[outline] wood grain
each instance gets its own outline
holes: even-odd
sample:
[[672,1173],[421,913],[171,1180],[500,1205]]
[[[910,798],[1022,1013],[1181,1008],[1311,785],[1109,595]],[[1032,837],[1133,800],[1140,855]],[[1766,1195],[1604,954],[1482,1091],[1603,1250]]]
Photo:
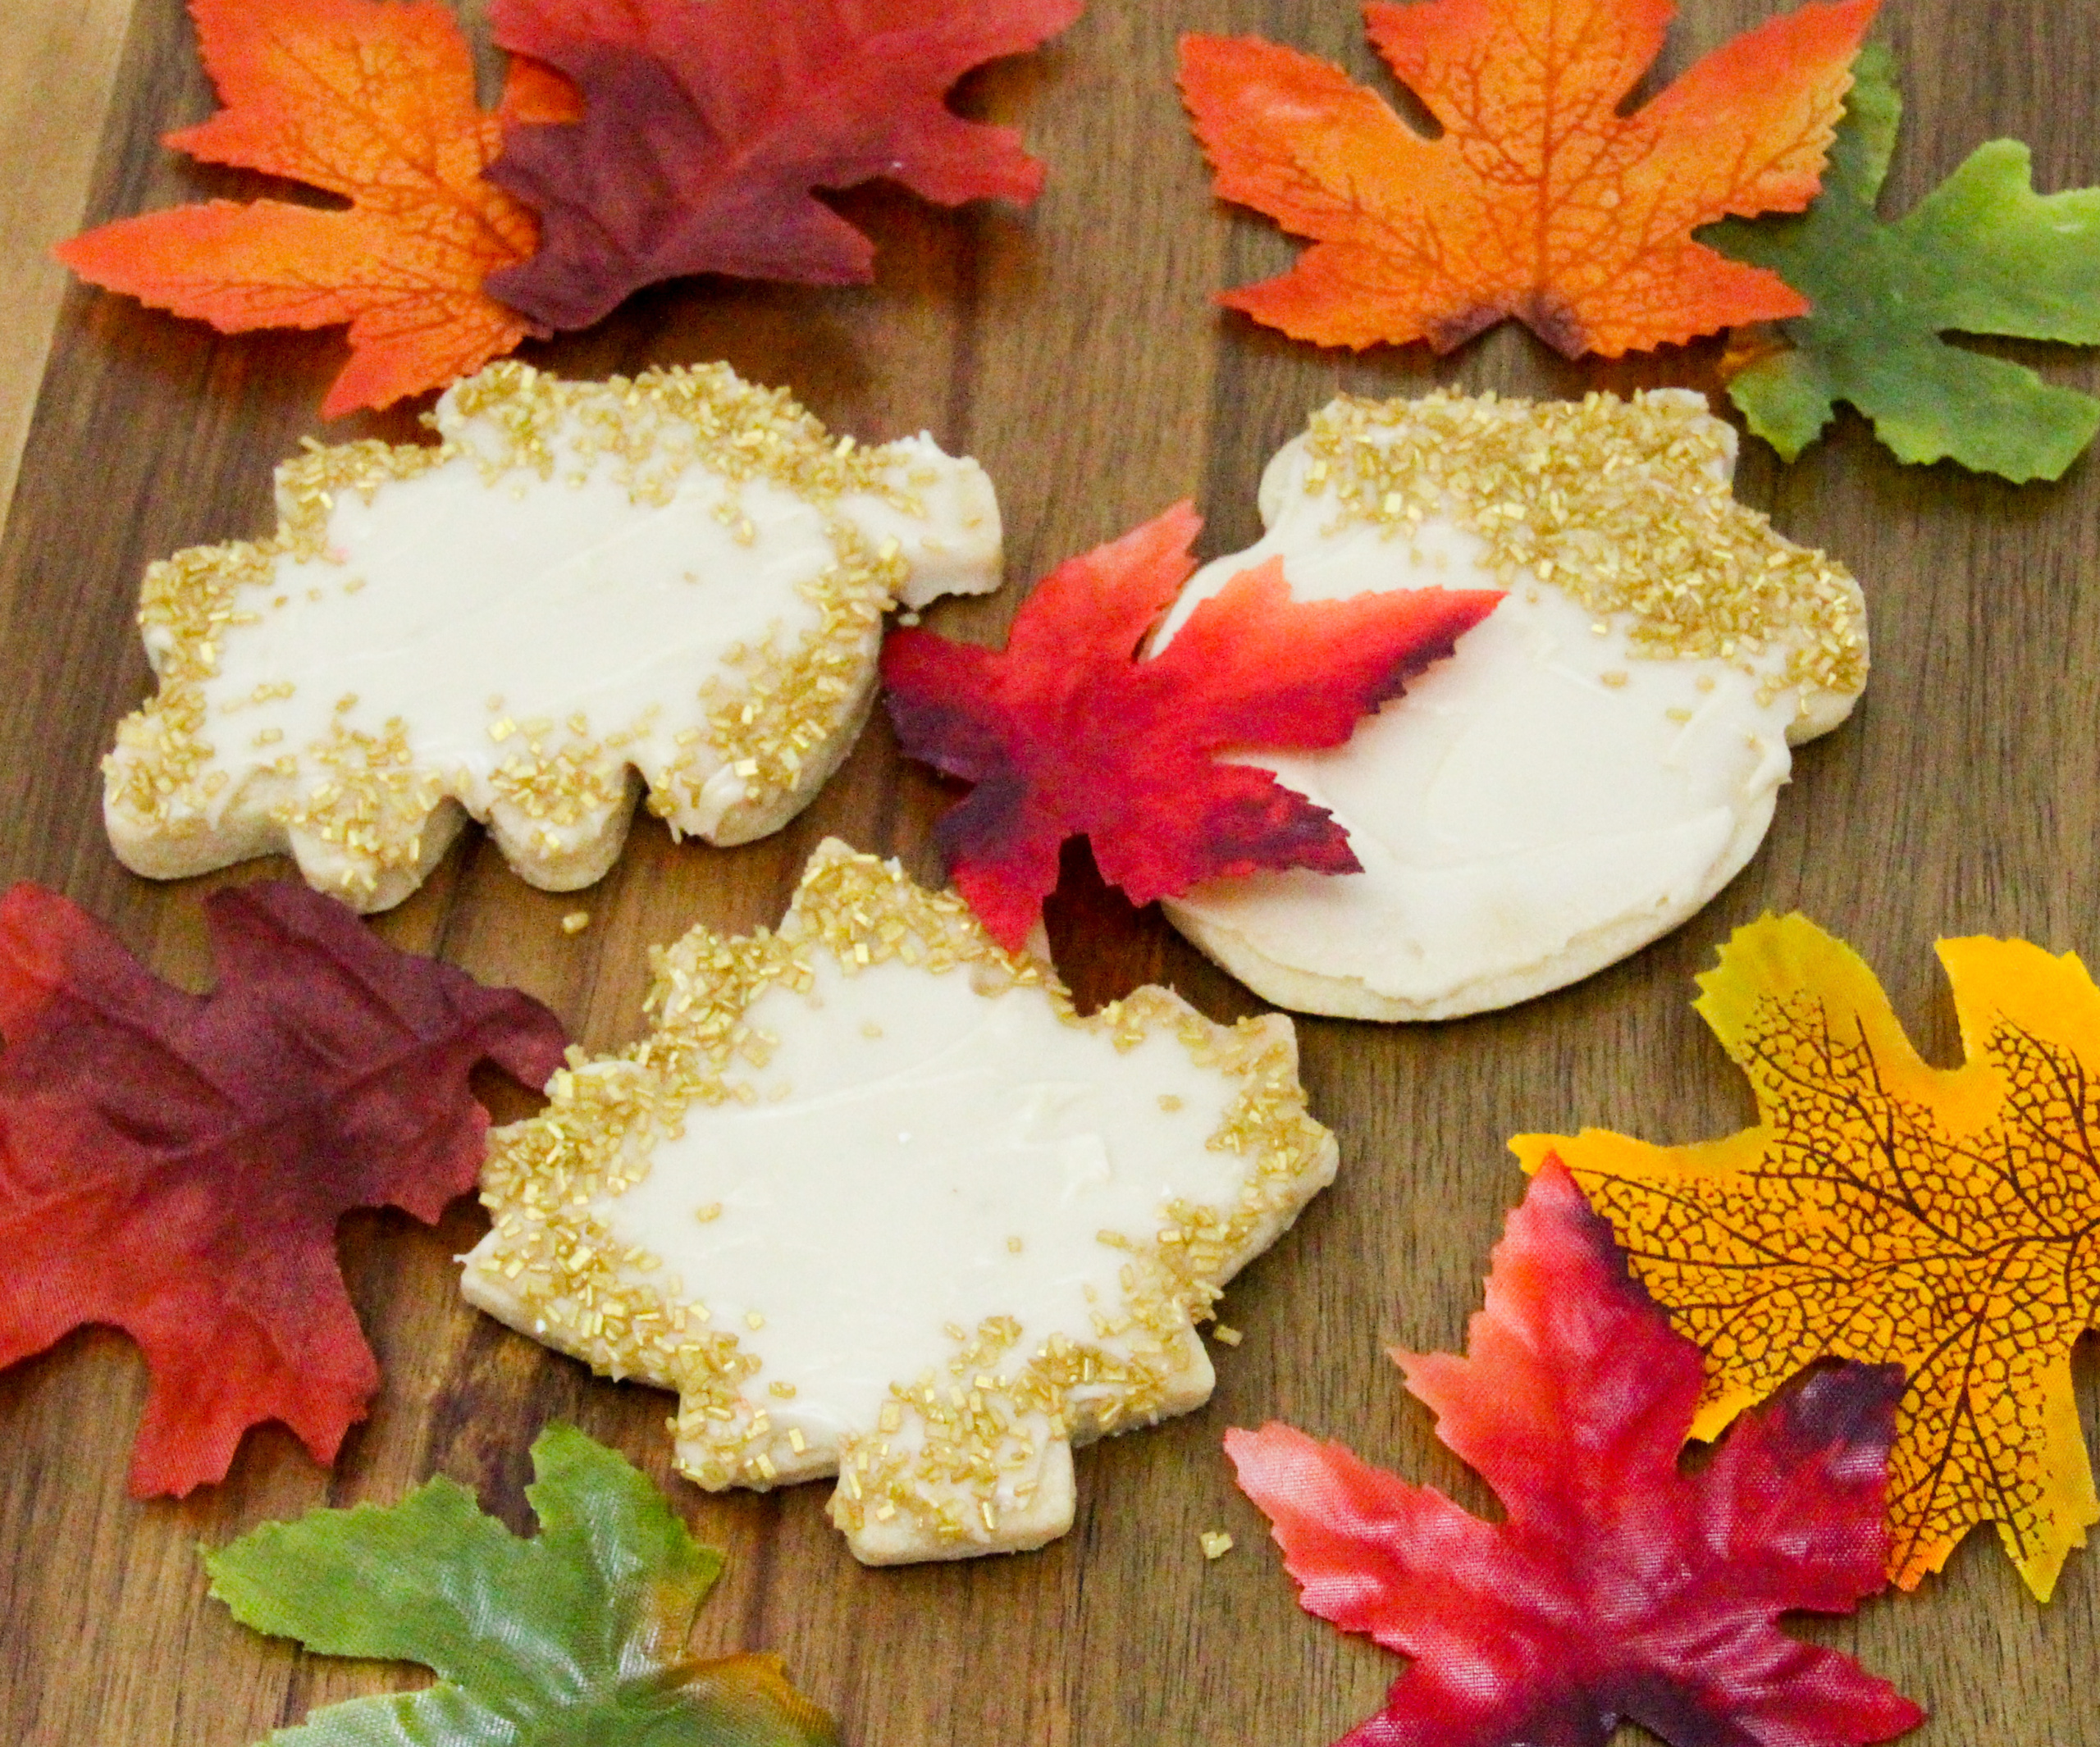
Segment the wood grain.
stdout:
[[[434,1471],[459,1476],[521,1529],[527,1443],[550,1417],[574,1419],[653,1472],[732,1565],[701,1625],[705,1646],[775,1649],[861,1747],[1180,1747],[1220,1741],[1320,1747],[1375,1708],[1396,1663],[1303,1616],[1258,1516],[1232,1488],[1217,1441],[1225,1426],[1284,1417],[1485,1507],[1481,1486],[1437,1444],[1381,1349],[1457,1343],[1517,1175],[1506,1136],[1589,1121],[1683,1140],[1740,1123],[1747,1099],[1690,1009],[1691,978],[1732,928],[1769,907],[1800,907],[1860,946],[1929,1054],[1952,1060],[1954,1029],[1929,949],[1936,934],[1993,931],[2100,952],[2100,795],[2090,724],[2100,718],[2100,470],[2088,458],[2061,486],[2027,489],[1893,463],[1851,417],[1792,469],[1750,445],[1741,495],[1854,566],[1872,601],[1876,671],[1855,720],[1803,754],[1765,849],[1711,907],[1666,941],[1577,987],[1510,1012],[1431,1028],[1303,1024],[1306,1081],[1343,1147],[1343,1176],[1225,1302],[1245,1337],[1204,1412],[1082,1454],[1078,1525],[1041,1554],[893,1572],[860,1570],[821,1516],[824,1487],[714,1498],[671,1477],[661,1397],[596,1380],[463,1307],[450,1261],[481,1229],[467,1203],[433,1232],[396,1217],[354,1216],[341,1237],[347,1276],[386,1372],[383,1393],[331,1475],[276,1430],[251,1435],[228,1482],[179,1503],[130,1500],[123,1480],[143,1376],[125,1339],[93,1330],[0,1375],[0,1739],[43,1747],[242,1747],[322,1702],[413,1682],[406,1670],[313,1659],[243,1631],[207,1596],[194,1548],[321,1503],[392,1498]],[[1439,382],[1532,393],[1711,380],[1712,347],[1579,367],[1506,330],[1444,361],[1412,349],[1352,358],[1294,345],[1215,310],[1213,292],[1282,266],[1293,248],[1262,222],[1214,204],[1171,85],[1178,30],[1257,31],[1327,54],[1381,84],[1353,7],[1332,0],[1099,0],[1048,52],[970,80],[975,112],[1023,121],[1053,176],[1034,210],[939,212],[879,189],[843,203],[881,243],[879,282],[841,291],[695,283],[646,293],[602,326],[532,353],[572,374],[724,357],[866,439],[922,428],[983,459],[1001,488],[1016,582],[1186,495],[1208,516],[1208,551],[1248,541],[1260,464],[1336,389],[1398,395]],[[130,617],[142,566],[180,545],[264,528],[270,466],[306,433],[341,350],[326,335],[222,337],[76,287],[56,307],[44,242],[87,221],[259,185],[172,159],[158,138],[212,107],[177,0],[13,1],[1,46],[0,480],[34,400],[34,420],[0,556],[0,875],[46,880],[94,910],[178,981],[207,983],[196,883],[150,886],[118,868],[101,836],[97,759],[147,682]],[[557,924],[573,901],[527,890],[472,836],[381,932],[547,999],[594,1048],[637,1032],[646,948],[698,920],[740,929],[775,919],[810,846],[833,832],[931,876],[938,792],[876,727],[811,809],[776,837],[733,851],[678,846],[645,822],[573,940]],[[2074,1555],[2053,1605],[2035,1607],[1985,1531],[1919,1595],[1804,1631],[1851,1649],[1936,1712],[1920,1747],[2100,1747],[2084,1676],[2100,1656],[2100,1561]],[[1880,27],[1901,57],[1911,112],[1889,199],[1907,208],[1986,136],[2028,139],[2043,188],[2100,182],[2100,0],[1910,0]],[[1051,915],[1059,957],[1087,1001],[1163,978],[1220,1017],[1258,1005],[1163,927],[1102,891],[1076,858]],[[1768,0],[1687,0],[1663,72],[1778,8]],[[996,638],[1019,588],[934,616],[950,632]],[[2053,379],[2094,387],[2087,357],[2031,348]],[[329,436],[413,435],[406,415],[343,422]],[[1228,1528],[1240,1549],[1208,1565],[1196,1535]],[[2081,1356],[2079,1400],[2092,1437],[2094,1367]]]

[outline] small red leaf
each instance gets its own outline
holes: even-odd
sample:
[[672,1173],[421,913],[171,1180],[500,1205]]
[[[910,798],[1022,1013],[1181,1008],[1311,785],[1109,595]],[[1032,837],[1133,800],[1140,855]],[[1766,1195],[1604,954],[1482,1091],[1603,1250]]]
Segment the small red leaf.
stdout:
[[1352,873],[1359,864],[1331,815],[1255,767],[1217,762],[1223,750],[1336,746],[1500,601],[1498,591],[1394,591],[1313,604],[1293,602],[1279,560],[1242,574],[1198,607],[1156,659],[1138,659],[1139,647],[1195,568],[1189,548],[1201,523],[1185,502],[1115,542],[1062,564],[1034,590],[1000,655],[914,630],[892,633],[882,659],[889,709],[906,752],[977,786],[938,827],[954,881],[993,935],[1011,951],[1022,946],[1057,879],[1060,844],[1072,835],[1088,836],[1102,875],[1139,905],[1182,892],[1199,880],[1295,866]]
[[180,1494],[224,1476],[248,1427],[277,1418],[326,1463],[379,1382],[335,1259],[335,1225],[349,1208],[394,1206],[429,1222],[477,1179],[489,1118],[467,1089],[469,1071],[486,1057],[535,1087],[559,1066],[565,1038],[552,1014],[517,991],[485,989],[455,968],[395,951],[340,904],[294,883],[221,890],[206,901],[221,983],[210,997],[194,997],[158,981],[94,920],[58,894],[21,883],[0,900],[0,1366],[13,1363],[89,1322],[123,1327],[144,1350],[153,1380],[133,1456],[133,1492]]
[[1510,1216],[1464,1356],[1395,1354],[1412,1391],[1436,1411],[1438,1436],[1489,1480],[1508,1512],[1498,1525],[1280,1424],[1226,1436],[1242,1487],[1270,1517],[1307,1610],[1413,1658],[1380,1713],[1349,1734],[1344,1747],[1601,1747],[1623,1717],[1681,1747],[1849,1747],[1888,1739],[1924,1719],[1920,1709],[1846,1656],[1787,1637],[1776,1622],[1789,1609],[1843,1612],[1884,1584],[1886,1462],[1902,1377],[1897,1367],[1849,1365],[1813,1375],[1738,1426],[1703,1472],[1687,1477],[1676,1466],[1701,1390],[1701,1357],[1628,1275],[1606,1223],[1590,1211],[1564,1169],[1549,1165]]
[[945,107],[945,94],[966,71],[990,59],[1030,49],[1079,17],[1083,0],[495,0],[491,13],[499,43],[565,73],[584,96],[581,122],[513,130],[490,177],[539,212],[544,230],[538,255],[491,278],[491,289],[509,305],[555,328],[596,322],[634,290],[660,280],[705,272],[825,284],[870,278],[873,244],[812,193],[887,177],[943,205],[996,196],[1025,205],[1039,189],[1043,171],[1012,130],[964,121]]

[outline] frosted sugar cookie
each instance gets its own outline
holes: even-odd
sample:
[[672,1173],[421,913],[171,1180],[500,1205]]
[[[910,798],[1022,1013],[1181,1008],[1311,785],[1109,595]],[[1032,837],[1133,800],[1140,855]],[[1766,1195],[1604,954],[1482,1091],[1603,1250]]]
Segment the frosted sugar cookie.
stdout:
[[998,586],[1002,533],[992,486],[975,462],[947,458],[924,436],[867,449],[832,437],[783,392],[746,385],[724,364],[583,384],[501,363],[447,391],[433,415],[442,446],[317,445],[277,469],[278,532],[268,540],[188,550],[148,570],[139,618],[160,691],[121,726],[106,769],[105,819],[119,857],[139,874],[172,878],[288,847],[309,883],[369,911],[396,904],[420,883],[471,813],[523,879],[562,891],[598,879],[618,855],[640,787],[673,830],[731,844],[774,831],[804,805],[847,752],[870,705],[883,612]]
[[614,1058],[573,1061],[552,1082],[545,1113],[495,1133],[482,1184],[494,1229],[465,1260],[466,1297],[509,1324],[605,1371],[678,1390],[677,1466],[704,1487],[768,1486],[838,1473],[829,1513],[864,1562],[891,1563],[1039,1547],[1070,1526],[1075,1502],[1071,1445],[1190,1409],[1208,1398],[1214,1374],[1194,1327],[1230,1277],[1281,1234],[1336,1168],[1333,1138],[1306,1115],[1291,1023],[1278,1015],[1220,1027],[1156,987],[1081,1019],[1046,965],[998,950],[961,904],[833,841],[818,849],[778,933],[727,941],[697,928],[656,959],[654,1033]]
[[1264,539],[1194,576],[1155,641],[1162,648],[1197,604],[1241,571],[1278,557],[1299,600],[1428,586],[1505,588],[1509,596],[1401,698],[1332,752],[1244,757],[1333,812],[1363,867],[1358,874],[1273,874],[1209,883],[1164,905],[1170,919],[1208,955],[1269,1001],[1300,1010],[1387,1020],[1441,1019],[1505,1006],[1571,983],[1625,956],[1691,916],[1740,869],[1761,842],[1796,745],[1843,721],[1867,677],[1867,636],[1863,595],[1842,566],[1782,538],[1730,495],[1735,436],[1693,394],[1666,391],[1563,404],[1436,395],[1418,402],[1337,399],[1272,459],[1260,486]]

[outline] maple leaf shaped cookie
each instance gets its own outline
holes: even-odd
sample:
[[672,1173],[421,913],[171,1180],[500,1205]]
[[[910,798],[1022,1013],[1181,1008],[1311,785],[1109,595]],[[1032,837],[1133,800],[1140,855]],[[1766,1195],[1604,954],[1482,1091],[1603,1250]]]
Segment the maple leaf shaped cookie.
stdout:
[[1860,590],[1841,565],[1782,538],[1729,492],[1736,438],[1696,395],[1667,391],[1564,403],[1435,395],[1418,401],[1337,400],[1272,460],[1260,488],[1264,539],[1204,568],[1189,583],[1153,643],[1155,659],[1171,658],[1200,607],[1244,571],[1279,562],[1294,599],[1311,601],[1385,590],[1502,588],[1503,604],[1340,749],[1309,755],[1241,752],[1344,827],[1362,871],[1322,875],[1288,870],[1211,881],[1163,901],[1169,919],[1226,969],[1281,1006],[1374,1019],[1440,1019],[1509,1005],[1585,977],[1678,925],[1732,878],[1762,842],[1795,745],[1841,723],[1867,677],[1866,621]]
[[1678,1457],[1701,1393],[1700,1356],[1628,1274],[1609,1233],[1562,1170],[1547,1170],[1510,1214],[1463,1356],[1393,1352],[1411,1392],[1436,1411],[1437,1437],[1489,1481],[1507,1515],[1493,1522],[1280,1423],[1226,1435],[1241,1486],[1270,1517],[1306,1610],[1412,1658],[1380,1713],[1345,1737],[1344,1747],[1601,1747],[1625,1718],[1678,1747],[1854,1747],[1891,1738],[1923,1720],[1920,1708],[1842,1653],[1789,1638],[1778,1625],[1793,1608],[1842,1614],[1884,1585],[1882,1506],[1892,1400],[1902,1384],[1895,1367],[1848,1366],[1815,1375],[1740,1425],[1699,1472],[1681,1473]]
[[1909,1374],[1890,1464],[1891,1576],[1908,1589],[1938,1568],[1972,1526],[1990,1521],[2034,1594],[2047,1600],[2068,1553],[2100,1513],[2071,1384],[2071,1348],[2100,1318],[2100,1266],[2092,1244],[2100,1197],[2093,1160],[2100,1124],[2100,993],[2080,962],[2018,941],[1947,940],[1938,944],[1961,1023],[1966,1065],[1940,1070],[1918,1057],[1869,967],[1846,946],[1796,915],[1738,929],[1701,983],[1697,1008],[1751,1083],[1760,1121],[1723,1141],[1666,1148],[1605,1131],[1518,1137],[1512,1147],[1531,1170],[1557,1156],[1618,1234],[1641,1280],[1707,1355],[1707,1384],[1694,1436],[1709,1436],[1806,1366],[1824,1356],[1899,1363]]
[[1381,99],[1326,62],[1258,39],[1184,38],[1180,86],[1224,198],[1253,207],[1316,244],[1285,276],[1226,294],[1222,301],[1298,338],[1354,347],[1425,340],[1446,351],[1508,316],[1519,318],[1565,355],[1646,349],[1737,324],[1805,313],[1806,302],[1774,273],[1735,262],[1691,239],[1692,227],[1728,216],[1802,208],[1814,194],[1859,42],[1877,0],[1806,5],[1728,43],[1629,114],[1620,107],[1658,54],[1674,8],[1670,0],[1427,0],[1404,5],[1372,2],[1364,11],[1376,48],[1444,130],[1434,141],[1420,136]]
[[546,890],[570,890],[599,878],[619,854],[639,786],[674,831],[733,844],[775,830],[805,804],[847,752],[871,703],[884,611],[997,586],[1001,531],[993,489],[974,461],[950,459],[924,436],[871,449],[833,439],[783,393],[744,384],[725,364],[573,384],[505,363],[449,390],[433,417],[442,445],[317,447],[278,469],[279,532],[267,541],[192,549],[148,570],[139,616],[160,691],[121,726],[106,767],[105,818],[116,851],[137,873],[172,878],[288,847],[309,883],[368,911],[399,902],[432,868],[468,813],[481,820],[518,875]]
[[872,277],[873,244],[815,194],[884,177],[943,205],[994,196],[1025,205],[1040,189],[1043,172],[1011,130],[966,121],[945,106],[947,91],[979,63],[1032,48],[1078,18],[1079,0],[495,0],[491,13],[499,43],[568,74],[584,97],[582,115],[514,130],[490,174],[540,213],[546,231],[540,252],[493,281],[496,294],[535,319],[564,329],[595,322],[642,285],[701,272],[844,284]]
[[497,1133],[482,1181],[493,1229],[467,1259],[463,1286],[472,1302],[603,1371],[678,1390],[677,1465],[704,1487],[764,1486],[838,1473],[829,1512],[861,1561],[888,1563],[1038,1547],[1071,1526],[1075,1503],[1071,1446],[1194,1407],[1209,1396],[1214,1375],[1194,1329],[1228,1278],[1276,1238],[1335,1170],[1334,1139],[1306,1115],[1290,1023],[1278,1015],[1220,1027],[1153,987],[1081,1019],[1044,965],[998,948],[955,896],[928,894],[890,864],[829,842],[815,853],[778,933],[725,941],[697,928],[658,960],[654,1033],[624,1052],[556,1075],[545,1114]]
[[290,883],[221,890],[205,902],[221,980],[208,997],[161,983],[94,921],[59,895],[24,883],[0,901],[0,1366],[15,1362],[87,1323],[121,1326],[139,1343],[153,1376],[131,1468],[135,1494],[180,1493],[223,1477],[248,1427],[276,1418],[326,1463],[379,1384],[334,1252],[336,1223],[350,1208],[394,1206],[428,1222],[473,1183],[488,1117],[468,1092],[468,1074],[486,1058],[536,1087],[559,1065],[565,1038],[551,1014],[518,991],[485,989],[454,967],[394,951],[338,904]]
[[498,113],[477,107],[472,52],[445,6],[352,0],[189,0],[204,60],[226,107],[201,125],[169,135],[167,144],[200,159],[294,179],[349,200],[347,211],[270,200],[211,203],[119,220],[62,244],[57,256],[84,279],[232,333],[260,327],[349,326],[350,360],[327,395],[323,417],[384,405],[466,375],[541,329],[482,289],[488,275],[532,257],[538,234],[532,210],[484,176],[509,125],[572,118],[574,96],[542,69],[518,62]]

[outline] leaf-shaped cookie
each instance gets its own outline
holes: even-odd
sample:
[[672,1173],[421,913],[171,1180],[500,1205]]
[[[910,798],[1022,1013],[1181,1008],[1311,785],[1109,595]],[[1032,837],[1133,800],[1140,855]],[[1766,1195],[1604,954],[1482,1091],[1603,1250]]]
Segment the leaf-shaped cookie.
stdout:
[[268,1524],[205,1557],[213,1594],[254,1630],[297,1640],[317,1654],[421,1662],[440,1675],[435,1687],[334,1704],[267,1738],[272,1747],[836,1747],[832,1719],[788,1683],[777,1657],[750,1654],[695,1659],[685,1649],[696,1615],[724,1563],[719,1553],[696,1543],[655,1486],[623,1459],[571,1427],[555,1425],[541,1433],[531,1450],[537,1480],[525,1490],[541,1526],[536,1539],[521,1539],[477,1508],[471,1491],[440,1476],[395,1506],[317,1511],[291,1524]]
[[1303,340],[1355,347],[1423,340],[1446,351],[1508,316],[1519,318],[1565,355],[1644,349],[1737,324],[1801,312],[1805,300],[1774,273],[1736,264],[1692,239],[1692,228],[1726,215],[1801,208],[1814,194],[1855,51],[1877,0],[1807,4],[1724,45],[1629,114],[1620,107],[1659,53],[1674,7],[1670,0],[1372,0],[1365,12],[1377,49],[1444,130],[1434,141],[1420,136],[1381,98],[1328,63],[1258,39],[1184,38],[1180,86],[1224,198],[1255,208],[1315,244],[1286,275],[1226,294],[1224,303]]
[[560,82],[520,62],[499,113],[478,108],[471,52],[445,5],[360,0],[189,0],[205,62],[226,107],[203,124],[169,135],[167,144],[199,158],[296,180],[349,199],[348,211],[264,199],[244,205],[223,200],[118,221],[61,244],[57,255],[84,278],[231,332],[260,327],[349,326],[350,361],[328,393],[324,417],[391,402],[468,374],[537,329],[482,290],[486,276],[533,253],[537,230],[531,211],[483,176],[509,125],[563,120],[576,112]]
[[278,532],[267,541],[191,549],[148,570],[139,615],[160,691],[121,726],[106,768],[105,818],[117,854],[138,873],[177,878],[288,846],[310,883],[369,911],[396,904],[422,881],[471,812],[524,879],[564,891],[596,880],[619,854],[640,784],[674,831],[736,843],[776,829],[808,801],[848,750],[872,702],[884,611],[998,584],[1001,526],[990,484],[974,462],[951,460],[924,436],[866,449],[833,438],[784,393],[744,384],[725,364],[571,384],[506,363],[454,388],[435,414],[443,445],[316,447],[277,470]]
[[1627,1274],[1605,1225],[1588,1210],[1564,1171],[1548,1168],[1509,1216],[1463,1356],[1393,1352],[1412,1392],[1436,1412],[1438,1437],[1491,1483],[1507,1515],[1494,1523],[1281,1424],[1226,1435],[1242,1487],[1271,1517],[1306,1609],[1413,1658],[1379,1713],[1349,1734],[1345,1747],[1601,1747],[1623,1717],[1678,1747],[1854,1747],[1898,1735],[1922,1719],[1919,1708],[1843,1654],[1787,1638],[1777,1623],[1792,1608],[1841,1613],[1884,1585],[1882,1501],[1892,1407],[1901,1380],[1893,1367],[1847,1366],[1811,1378],[1739,1425],[1710,1464],[1685,1476],[1678,1458],[1701,1391],[1700,1357]]
[[816,851],[779,933],[725,941],[697,928],[660,956],[649,1004],[657,1029],[632,1049],[556,1075],[544,1115],[500,1132],[482,1179],[493,1229],[465,1261],[467,1297],[518,1328],[609,1371],[678,1390],[678,1466],[705,1487],[764,1486],[838,1473],[830,1513],[858,1558],[879,1564],[1037,1547],[1066,1530],[1075,1508],[1071,1445],[1190,1409],[1208,1398],[1214,1375],[1194,1329],[1228,1278],[1276,1238],[1335,1171],[1334,1139],[1306,1114],[1290,1022],[1276,1015],[1224,1028],[1154,987],[1081,1019],[1043,965],[999,950],[955,896],[922,892],[896,868],[830,842]]
[[1558,1156],[1617,1231],[1641,1279],[1706,1352],[1708,1381],[1694,1436],[1708,1436],[1812,1361],[1828,1357],[1901,1363],[1909,1373],[1890,1464],[1891,1575],[1907,1589],[1940,1567],[1971,1526],[1996,1521],[2004,1546],[2038,1597],[2048,1598],[2066,1554],[2100,1513],[2071,1389],[2071,1348],[2100,1318],[2100,1263],[2090,1237],[2100,1218],[2100,993],[2075,956],[2054,956],[2026,942],[1976,938],[1940,942],[1968,1059],[1961,1068],[1936,1070],[1916,1055],[1867,965],[1841,942],[1796,915],[1738,929],[1701,985],[1698,1009],[1751,1083],[1759,1124],[1724,1140],[1664,1148],[1606,1132],[1520,1136],[1512,1146],[1528,1169]]
[[484,989],[457,969],[390,948],[340,905],[289,883],[233,887],[206,900],[221,983],[210,997],[194,997],[159,983],[94,921],[58,895],[25,883],[0,901],[0,1239],[9,1261],[0,1277],[0,1366],[39,1351],[85,1323],[121,1326],[139,1343],[153,1378],[131,1468],[135,1493],[180,1493],[223,1476],[248,1427],[280,1419],[325,1463],[377,1387],[378,1374],[336,1266],[336,1226],[350,1208],[394,1206],[428,1222],[474,1183],[488,1117],[468,1090],[470,1070],[486,1058],[535,1087],[559,1066],[565,1038],[551,1014],[517,991]]
[[494,281],[495,293],[534,319],[564,329],[596,322],[634,290],[659,280],[705,272],[833,284],[872,277],[873,244],[814,194],[883,176],[944,205],[993,196],[1025,204],[1035,197],[1044,173],[1013,130],[965,121],[946,107],[944,95],[967,71],[988,60],[1032,48],[1080,16],[1080,0],[496,0],[491,12],[499,43],[570,75],[584,96],[582,116],[513,131],[491,174],[540,213],[545,229],[541,252]]
[[1791,462],[1818,436],[1843,399],[1871,418],[1879,437],[1905,463],[1946,459],[2017,481],[2058,477],[2100,429],[2100,399],[2044,383],[2031,369],[1948,344],[1947,331],[2100,344],[2100,188],[2038,196],[2026,145],[2004,139],[1981,145],[1911,214],[1886,223],[1875,212],[1896,142],[1901,107],[1890,55],[1877,44],[1862,50],[1823,193],[1801,217],[1723,223],[1701,234],[1703,240],[1732,258],[1775,271],[1811,301],[1811,312],[1780,324],[1775,338],[1746,335],[1731,351],[1729,394],[1755,431]]
[[1185,502],[1114,542],[1066,563],[1037,585],[1013,623],[1006,650],[997,653],[912,629],[893,633],[881,658],[888,707],[904,750],[973,784],[972,793],[939,822],[952,879],[996,939],[1010,950],[1021,950],[1057,881],[1061,846],[1068,837],[1085,835],[1104,877],[1139,905],[1185,891],[1198,880],[1289,867],[1356,873],[1361,865],[1331,816],[1261,769],[1217,756],[1227,749],[1335,747],[1497,606],[1500,591],[1418,590],[1296,601],[1276,562],[1237,573],[1194,613],[1169,650],[1140,659],[1142,645],[1196,568],[1189,549],[1201,524]]

